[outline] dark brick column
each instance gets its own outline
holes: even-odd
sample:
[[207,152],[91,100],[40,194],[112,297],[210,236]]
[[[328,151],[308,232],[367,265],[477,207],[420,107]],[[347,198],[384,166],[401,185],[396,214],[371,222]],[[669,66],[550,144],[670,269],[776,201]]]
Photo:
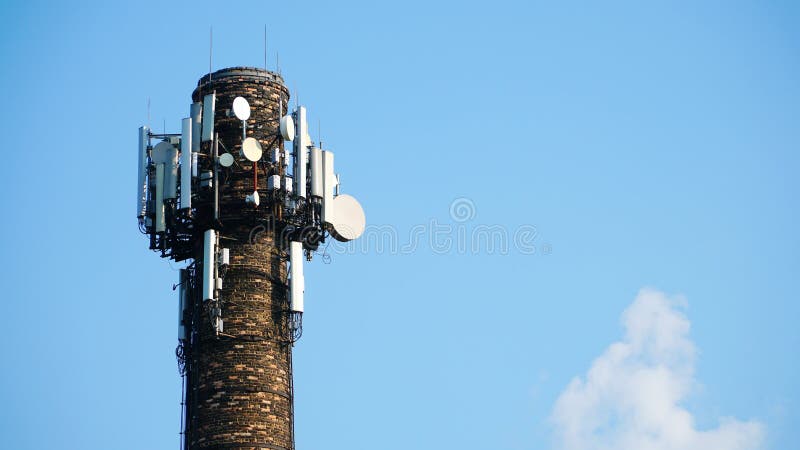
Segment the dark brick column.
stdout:
[[[230,265],[225,274],[220,296],[224,326],[223,334],[216,336],[205,311],[201,314],[196,339],[192,345],[187,380],[187,420],[186,439],[189,449],[293,449],[291,345],[287,337],[288,304],[286,283],[285,252],[276,246],[275,231],[258,227],[266,216],[279,211],[267,198],[266,175],[283,171],[263,162],[259,166],[258,181],[262,202],[258,209],[245,204],[245,196],[253,192],[253,163],[238,160],[242,138],[241,121],[227,114],[236,95],[248,99],[252,112],[248,124],[248,136],[259,140],[264,150],[264,160],[268,160],[269,150],[283,147],[282,140],[276,139],[280,106],[286,114],[289,93],[280,76],[262,69],[229,67],[202,78],[192,95],[193,101],[202,101],[204,95],[216,91],[216,130],[219,135],[221,154],[226,148],[238,159],[232,168],[221,170],[220,197],[220,222],[213,225],[220,233],[220,247],[230,248]],[[210,152],[211,146],[205,143],[202,152]]]

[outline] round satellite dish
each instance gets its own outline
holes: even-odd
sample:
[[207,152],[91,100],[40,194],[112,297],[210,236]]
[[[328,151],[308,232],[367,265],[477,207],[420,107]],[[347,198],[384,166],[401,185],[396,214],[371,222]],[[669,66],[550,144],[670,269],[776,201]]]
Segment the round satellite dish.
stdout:
[[232,108],[235,115],[239,120],[245,121],[249,119],[251,112],[250,106],[247,100],[243,97],[239,96],[234,99]]
[[258,191],[254,191],[253,194],[247,195],[245,200],[247,204],[251,204],[255,206],[256,207],[258,207],[260,203],[260,197]]
[[244,140],[242,147],[242,152],[246,159],[250,161],[255,162],[261,159],[263,153],[261,145],[255,138],[249,137]]
[[346,242],[355,239],[361,236],[364,232],[366,223],[364,211],[359,202],[351,196],[345,194],[337,196],[333,200],[333,219],[331,223],[331,234],[337,241]]
[[230,167],[233,165],[234,161],[234,156],[229,153],[223,153],[219,158],[219,164],[224,167]]
[[292,141],[295,136],[295,129],[294,122],[290,114],[285,116],[280,119],[280,132],[284,140],[288,141]]

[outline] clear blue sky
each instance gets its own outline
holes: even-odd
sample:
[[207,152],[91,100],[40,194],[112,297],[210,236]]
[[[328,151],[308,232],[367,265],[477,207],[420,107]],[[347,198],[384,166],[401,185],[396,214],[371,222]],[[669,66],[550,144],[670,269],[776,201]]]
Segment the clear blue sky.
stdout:
[[[362,200],[370,225],[392,225],[403,244],[416,225],[446,225],[469,236],[481,225],[498,225],[508,232],[535,225],[534,251],[437,251],[425,238],[409,253],[368,245],[366,250],[307,265],[305,332],[295,351],[298,449],[568,449],[562,413],[617,443],[614,427],[640,416],[645,406],[624,406],[626,388],[590,380],[615,342],[635,348],[638,336],[667,345],[646,347],[612,370],[612,380],[626,379],[630,367],[665,367],[683,389],[666,403],[691,415],[696,433],[724,430],[726,417],[754,432],[735,431],[768,449],[800,449],[800,329],[798,203],[800,160],[800,8],[796,2],[591,2],[379,3],[203,2],[9,2],[0,5],[0,121],[6,158],[2,187],[3,338],[0,342],[0,440],[7,449],[169,449],[178,447],[180,382],[173,352],[176,342],[176,268],[149,251],[134,218],[136,130],[146,121],[149,96],[152,127],[178,131],[197,79],[208,70],[208,29],[214,26],[214,67],[263,64],[263,26],[269,26],[269,68],[274,68],[276,50],[286,82],[309,108],[315,140],[318,119],[326,146],[335,150],[344,190]],[[606,400],[577,412],[565,401],[594,389]],[[475,209],[464,223],[451,218],[450,204],[460,197]],[[588,417],[597,417],[611,429],[592,429]]]

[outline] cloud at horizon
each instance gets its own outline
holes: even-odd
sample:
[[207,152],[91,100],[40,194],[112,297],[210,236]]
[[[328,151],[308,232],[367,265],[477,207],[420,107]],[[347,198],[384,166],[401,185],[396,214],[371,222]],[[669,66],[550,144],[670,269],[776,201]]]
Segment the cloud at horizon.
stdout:
[[696,385],[693,370],[698,351],[689,336],[690,322],[682,311],[687,302],[681,297],[671,297],[653,289],[643,289],[622,315],[625,334],[621,340],[613,343],[594,361],[586,374],[573,379],[557,399],[550,417],[555,433],[555,448],[559,450],[760,450],[764,447],[765,426],[759,421],[720,417],[716,428],[700,430],[696,426],[694,417],[682,404],[689,396]]

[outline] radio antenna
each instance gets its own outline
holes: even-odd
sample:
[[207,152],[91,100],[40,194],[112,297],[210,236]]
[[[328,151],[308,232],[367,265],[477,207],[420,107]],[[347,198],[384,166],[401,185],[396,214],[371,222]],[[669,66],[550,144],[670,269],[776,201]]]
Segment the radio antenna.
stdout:
[[213,58],[213,26],[210,26],[209,33],[209,81],[211,81],[212,66]]
[[264,24],[264,70],[270,70],[267,66],[267,24]]

